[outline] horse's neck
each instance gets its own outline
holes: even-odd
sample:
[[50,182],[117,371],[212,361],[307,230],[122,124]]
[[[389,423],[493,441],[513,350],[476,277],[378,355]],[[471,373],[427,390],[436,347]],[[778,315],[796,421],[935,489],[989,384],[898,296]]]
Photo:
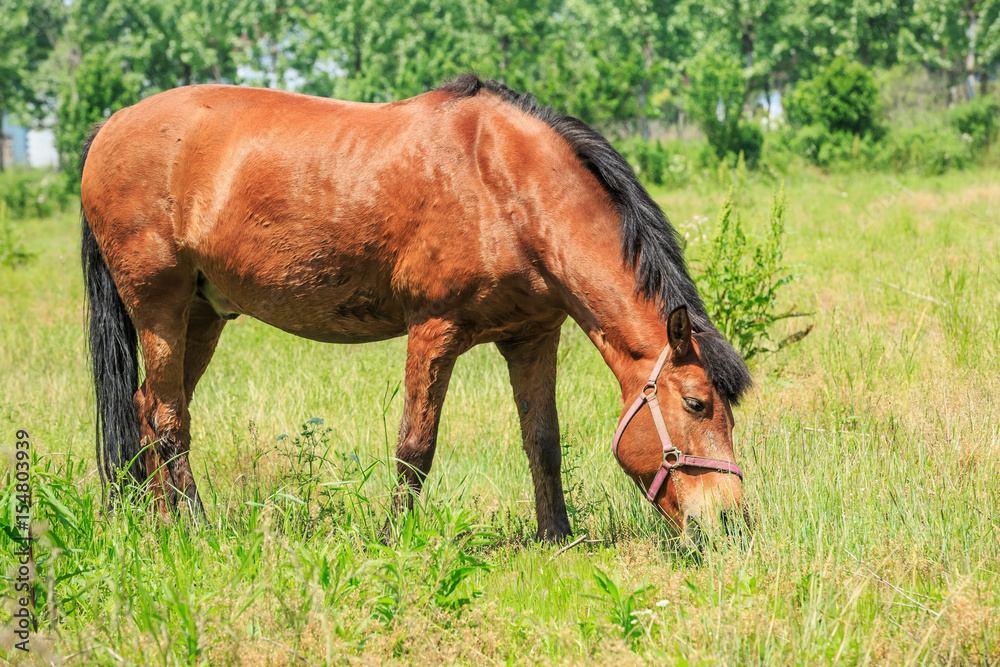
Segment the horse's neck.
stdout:
[[624,310],[620,313],[621,321],[615,318],[605,319],[605,323],[598,327],[584,328],[588,336],[597,347],[607,364],[618,380],[625,398],[637,394],[647,380],[657,358],[667,343],[666,327],[655,308],[650,306],[651,313],[640,313],[641,307],[634,310]]
[[584,330],[602,355],[621,385],[624,396],[630,396],[640,390],[667,341],[666,325],[655,303],[636,294],[634,272],[624,265],[618,240],[617,219],[613,219],[593,225],[580,225],[577,232],[562,239],[567,246],[560,254],[564,258],[558,278],[567,292],[566,310]]

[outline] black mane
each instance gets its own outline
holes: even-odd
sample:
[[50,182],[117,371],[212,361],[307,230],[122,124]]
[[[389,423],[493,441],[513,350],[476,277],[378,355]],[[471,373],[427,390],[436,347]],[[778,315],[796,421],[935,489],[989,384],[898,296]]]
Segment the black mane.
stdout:
[[624,262],[636,275],[636,292],[655,302],[664,318],[674,309],[683,305],[687,308],[706,370],[719,391],[727,396],[731,402],[737,403],[753,382],[743,360],[711,322],[697,289],[687,271],[675,230],[638,180],[629,164],[600,134],[578,119],[560,114],[545,106],[541,106],[531,94],[515,92],[503,84],[492,80],[482,81],[476,74],[463,74],[438,89],[458,97],[471,97],[483,92],[492,94],[546,123],[567,141],[583,164],[591,171],[608,193],[621,218],[620,238]]

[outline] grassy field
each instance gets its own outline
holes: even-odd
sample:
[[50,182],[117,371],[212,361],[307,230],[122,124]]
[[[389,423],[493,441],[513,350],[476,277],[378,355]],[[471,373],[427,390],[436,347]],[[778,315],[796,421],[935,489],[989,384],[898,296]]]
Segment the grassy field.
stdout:
[[[12,634],[0,634],[0,654],[12,663],[271,664],[850,664],[1000,665],[1000,172],[974,171],[927,179],[795,174],[787,185],[788,259],[799,278],[785,289],[783,306],[814,314],[775,333],[776,338],[810,321],[816,328],[801,342],[756,362],[756,389],[736,412],[736,444],[755,527],[745,540],[724,540],[698,558],[680,551],[610,457],[610,440],[621,407],[617,383],[581,330],[567,324],[559,360],[559,399],[568,499],[574,531],[590,540],[564,552],[534,542],[533,495],[503,361],[493,347],[477,348],[460,359],[445,408],[438,453],[423,505],[402,525],[394,550],[372,541],[383,522],[400,401],[392,395],[403,374],[405,340],[351,347],[308,343],[244,318],[230,323],[193,403],[193,463],[214,529],[198,531],[162,526],[139,511],[100,515],[100,487],[92,455],[92,398],[86,369],[76,215],[16,223],[35,259],[20,268],[0,268],[0,443],[11,451],[16,429],[28,429],[38,459],[33,471],[40,524],[41,627],[29,657],[12,648]],[[726,192],[719,184],[658,194],[671,221],[689,236],[689,256],[695,256]],[[744,219],[764,222],[772,185],[760,175],[747,188]],[[13,545],[3,536],[0,561],[7,572]],[[2,623],[14,608],[10,581]]]

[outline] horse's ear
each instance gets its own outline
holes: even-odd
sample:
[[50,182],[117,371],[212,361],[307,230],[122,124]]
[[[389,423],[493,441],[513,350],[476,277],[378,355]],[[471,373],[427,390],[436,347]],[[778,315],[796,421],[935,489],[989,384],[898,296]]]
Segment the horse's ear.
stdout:
[[685,306],[680,306],[670,313],[667,324],[668,341],[673,351],[678,357],[682,357],[686,354],[690,347],[691,339],[691,323]]

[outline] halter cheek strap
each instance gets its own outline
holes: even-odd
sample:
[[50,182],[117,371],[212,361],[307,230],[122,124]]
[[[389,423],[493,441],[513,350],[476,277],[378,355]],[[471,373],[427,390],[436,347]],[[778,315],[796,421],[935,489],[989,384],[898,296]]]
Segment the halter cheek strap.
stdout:
[[665,364],[670,348],[669,343],[661,353],[643,389],[620,421],[613,439],[613,455],[621,466],[618,450],[620,440],[626,428],[644,404],[648,406],[663,449],[663,461],[646,494],[648,500],[655,503],[656,498],[672,471],[683,466],[704,468],[737,475],[742,481],[744,472],[737,464],[727,461],[684,454],[673,445],[664,421],[656,396],[658,378]]

